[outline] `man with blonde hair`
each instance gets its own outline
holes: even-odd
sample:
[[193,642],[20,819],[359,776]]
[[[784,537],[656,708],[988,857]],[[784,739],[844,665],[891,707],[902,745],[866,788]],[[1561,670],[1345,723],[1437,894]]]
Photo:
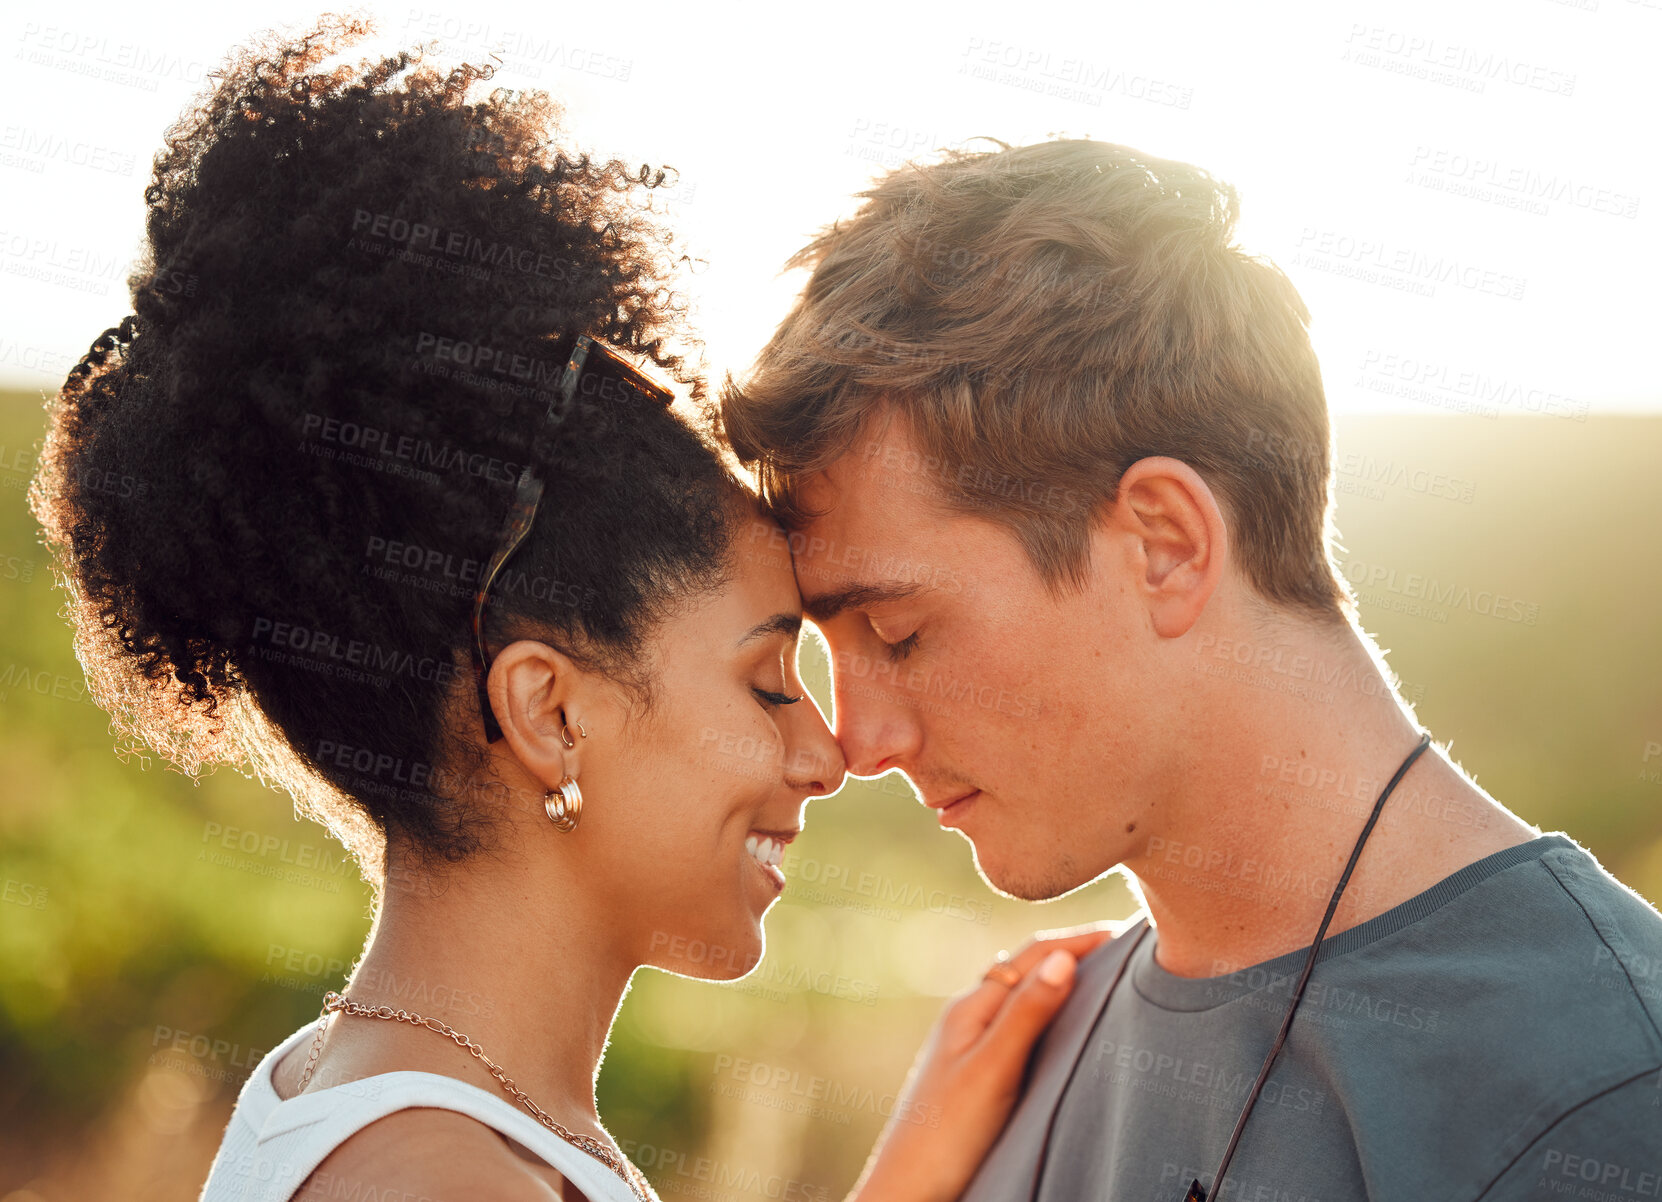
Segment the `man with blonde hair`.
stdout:
[[1123,868],[1147,913],[1082,963],[1077,988],[1033,1058],[1021,1103],[965,1199],[1510,1199],[1560,1196],[1594,1184],[1612,1197],[1662,1197],[1662,918],[1566,835],[1535,830],[1479,788],[1416,723],[1332,559],[1329,417],[1303,302],[1280,270],[1234,245],[1237,195],[1201,169],[1115,145],[1060,139],[900,168],[872,187],[856,215],[821,234],[790,263],[813,269],[800,297],[747,378],[722,390],[725,432],[787,529],[805,607],[832,649],[836,732],[852,775],[904,771],[925,803],[972,844],[978,871],[1001,893],[1043,901]]

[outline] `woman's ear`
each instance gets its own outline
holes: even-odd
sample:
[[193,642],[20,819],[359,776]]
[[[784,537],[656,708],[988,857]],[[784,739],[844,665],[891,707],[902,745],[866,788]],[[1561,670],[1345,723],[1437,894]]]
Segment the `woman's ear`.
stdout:
[[[556,787],[567,775],[579,776],[582,741],[576,729],[581,716],[566,711],[573,704],[585,677],[580,667],[566,655],[544,643],[523,638],[502,648],[491,664],[487,682],[488,695],[506,744],[524,768],[548,789]],[[574,746],[566,746],[565,733],[568,729]]]

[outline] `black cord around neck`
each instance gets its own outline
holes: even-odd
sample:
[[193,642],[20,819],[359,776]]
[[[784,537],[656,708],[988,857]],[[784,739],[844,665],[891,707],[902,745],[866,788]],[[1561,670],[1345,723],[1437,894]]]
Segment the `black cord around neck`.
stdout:
[[[1265,1060],[1232,1133],[1212,1182],[1213,1193],[1221,1199],[1220,1188],[1253,1107],[1284,1045],[1325,935],[1364,846],[1382,811],[1385,801],[1415,761],[1430,745],[1431,737],[1428,731],[1402,763],[1377,800],[1333,893],[1305,960],[1303,968],[1277,1036]],[[1195,1178],[1183,1202],[1207,1202],[1208,1191]]]

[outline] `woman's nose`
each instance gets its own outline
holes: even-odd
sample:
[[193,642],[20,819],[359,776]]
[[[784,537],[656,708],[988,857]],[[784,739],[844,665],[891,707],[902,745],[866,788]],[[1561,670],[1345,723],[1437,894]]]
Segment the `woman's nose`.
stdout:
[[824,796],[838,792],[846,777],[846,766],[841,749],[813,698],[805,698],[811,708],[800,739],[792,754],[792,769],[787,782],[794,788],[803,789],[807,796]]

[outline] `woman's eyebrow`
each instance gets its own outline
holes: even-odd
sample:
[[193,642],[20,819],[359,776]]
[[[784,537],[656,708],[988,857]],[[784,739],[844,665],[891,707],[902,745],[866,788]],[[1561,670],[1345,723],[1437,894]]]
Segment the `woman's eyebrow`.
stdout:
[[801,613],[791,613],[781,612],[773,615],[754,627],[739,640],[738,647],[755,639],[776,633],[782,633],[794,639],[801,630],[803,619]]

